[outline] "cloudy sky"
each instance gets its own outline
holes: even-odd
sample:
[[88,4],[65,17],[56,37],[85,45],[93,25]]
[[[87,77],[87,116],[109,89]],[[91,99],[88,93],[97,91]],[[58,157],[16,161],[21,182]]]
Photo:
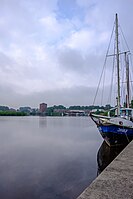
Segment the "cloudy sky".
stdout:
[[118,13],[121,25],[125,34],[131,50],[133,50],[133,42],[132,38],[133,32],[133,25],[132,21],[133,17],[133,1],[131,0],[77,0],[0,0],[0,105],[7,105],[11,107],[27,106],[38,107],[39,102],[46,102],[50,106],[56,104],[62,104],[66,106],[73,105],[88,105],[92,104],[98,82],[104,61],[105,55],[109,41],[113,25],[116,11]]

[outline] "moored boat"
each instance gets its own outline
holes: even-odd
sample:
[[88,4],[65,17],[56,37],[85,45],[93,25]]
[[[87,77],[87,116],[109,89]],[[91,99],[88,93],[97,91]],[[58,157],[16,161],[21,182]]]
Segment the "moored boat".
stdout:
[[[130,90],[130,86],[129,60],[128,56],[130,51],[126,51],[122,52],[119,49],[119,44],[118,21],[118,17],[116,13],[115,26],[115,34],[116,48],[116,52],[112,55],[115,56],[117,72],[117,95],[116,97],[117,101],[117,105],[112,109],[108,112],[108,116],[97,115],[91,112],[90,115],[92,119],[96,124],[100,133],[109,146],[110,146],[120,145],[128,143],[133,139],[133,110],[130,106],[131,95]],[[124,55],[125,59],[125,65],[126,71],[125,69],[126,75],[126,102],[124,107],[122,107],[121,102],[121,96],[120,91],[121,93],[120,82],[120,55]],[[111,111],[115,109],[115,113],[112,117],[111,115]]]

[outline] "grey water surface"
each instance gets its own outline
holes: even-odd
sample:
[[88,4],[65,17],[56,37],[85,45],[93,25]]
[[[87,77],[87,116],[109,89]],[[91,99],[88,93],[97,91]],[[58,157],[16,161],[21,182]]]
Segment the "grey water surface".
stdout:
[[98,166],[97,165],[97,153],[102,141],[102,139],[95,125],[89,117],[32,117],[0,117],[0,199],[74,199],[96,178]]

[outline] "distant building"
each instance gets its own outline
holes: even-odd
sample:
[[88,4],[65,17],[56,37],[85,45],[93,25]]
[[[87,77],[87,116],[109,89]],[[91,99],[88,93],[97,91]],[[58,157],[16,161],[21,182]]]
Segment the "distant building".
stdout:
[[85,111],[83,110],[68,110],[67,113],[68,116],[85,116]]
[[47,108],[47,104],[45,103],[41,103],[39,109],[40,114],[43,114],[43,116],[46,112]]

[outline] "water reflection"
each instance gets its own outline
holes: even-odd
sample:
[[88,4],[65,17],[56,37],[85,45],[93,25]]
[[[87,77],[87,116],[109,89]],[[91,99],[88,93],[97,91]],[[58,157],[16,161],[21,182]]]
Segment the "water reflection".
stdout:
[[98,151],[97,156],[98,171],[97,174],[98,175],[112,162],[115,158],[126,146],[127,145],[122,145],[113,147],[109,147],[104,140]]
[[87,117],[74,117],[76,118],[64,117],[57,118],[51,117],[0,117],[0,125],[1,129],[0,134],[0,199],[72,199],[77,197],[92,181],[96,176],[97,165],[96,160],[96,153],[101,143],[101,137],[97,131],[95,126],[91,120]]
[[46,127],[47,125],[47,117],[45,116],[40,116],[39,119],[39,127],[42,128]]

